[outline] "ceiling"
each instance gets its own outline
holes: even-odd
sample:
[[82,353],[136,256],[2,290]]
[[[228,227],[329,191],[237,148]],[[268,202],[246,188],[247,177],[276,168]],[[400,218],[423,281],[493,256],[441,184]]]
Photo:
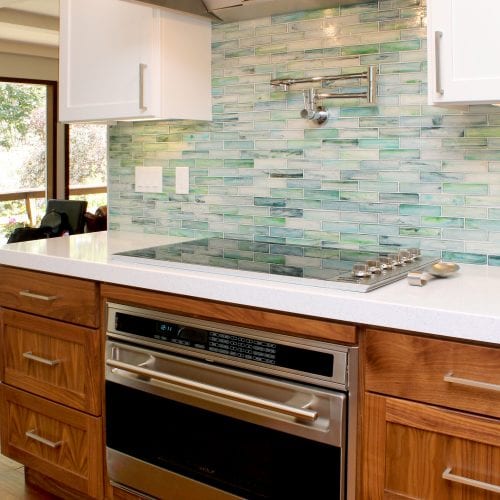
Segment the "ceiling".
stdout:
[[58,58],[59,30],[59,0],[0,0],[0,52],[20,54],[54,58]]

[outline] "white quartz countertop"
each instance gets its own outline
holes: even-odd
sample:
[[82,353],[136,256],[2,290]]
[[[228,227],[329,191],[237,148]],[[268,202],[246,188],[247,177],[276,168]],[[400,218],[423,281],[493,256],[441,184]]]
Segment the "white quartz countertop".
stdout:
[[205,271],[195,266],[191,269],[183,269],[114,260],[112,254],[121,251],[183,241],[179,238],[113,231],[93,233],[5,245],[0,247],[0,264],[101,281],[110,283],[221,301],[336,320],[412,331],[491,343],[500,344],[500,267],[463,265],[457,274],[445,279],[433,279],[424,287],[410,286],[405,279],[367,293],[337,290],[321,286],[313,286],[303,279],[301,284],[275,281],[255,273],[256,278],[229,274],[222,269]]

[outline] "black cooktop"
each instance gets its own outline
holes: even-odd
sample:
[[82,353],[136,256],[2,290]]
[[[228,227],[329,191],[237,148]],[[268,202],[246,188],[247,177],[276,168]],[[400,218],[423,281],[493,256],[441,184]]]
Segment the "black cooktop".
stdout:
[[113,255],[113,259],[133,262],[223,273],[262,279],[267,278],[271,280],[365,292],[406,277],[407,273],[417,271],[440,259],[433,257],[424,257],[415,249],[402,249],[397,252],[380,252],[288,244],[259,242],[244,240],[220,238],[207,238],[178,243],[163,245],[117,253]]

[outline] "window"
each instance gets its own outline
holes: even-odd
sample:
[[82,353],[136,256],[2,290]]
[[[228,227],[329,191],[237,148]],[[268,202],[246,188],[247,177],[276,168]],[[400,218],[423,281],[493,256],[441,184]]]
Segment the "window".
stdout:
[[14,227],[25,225],[36,225],[45,211],[46,197],[52,197],[55,190],[55,164],[54,160],[55,140],[54,101],[57,85],[53,82],[15,81],[6,79],[0,82],[0,242],[2,235],[8,235]]
[[68,190],[70,199],[85,199],[88,203],[88,211],[94,213],[97,208],[107,204],[106,186],[107,182],[107,124],[80,123],[69,125],[68,130],[69,139],[68,144],[68,171],[69,183]]

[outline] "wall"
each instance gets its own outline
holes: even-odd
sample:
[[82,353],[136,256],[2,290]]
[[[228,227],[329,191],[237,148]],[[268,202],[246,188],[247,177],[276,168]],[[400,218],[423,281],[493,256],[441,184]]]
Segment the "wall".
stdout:
[[31,79],[50,81],[58,81],[58,60],[52,58],[6,53],[0,52],[0,77],[8,78]]
[[[109,205],[111,229],[196,237],[210,235],[260,240],[362,248],[417,246],[425,253],[440,253],[447,260],[500,266],[500,108],[486,105],[447,109],[426,105],[426,72],[425,3],[421,0],[383,0],[351,6],[220,25],[213,27],[213,123],[153,122],[120,123],[110,129]],[[322,127],[299,117],[303,104],[300,88],[285,93],[269,86],[271,77],[350,74],[372,64],[379,66],[378,104],[368,105],[361,99],[323,101],[331,117]],[[134,192],[134,166],[162,165],[164,174],[164,193],[152,195]],[[191,194],[174,194],[174,167],[190,167]],[[343,90],[356,91],[350,81]]]

